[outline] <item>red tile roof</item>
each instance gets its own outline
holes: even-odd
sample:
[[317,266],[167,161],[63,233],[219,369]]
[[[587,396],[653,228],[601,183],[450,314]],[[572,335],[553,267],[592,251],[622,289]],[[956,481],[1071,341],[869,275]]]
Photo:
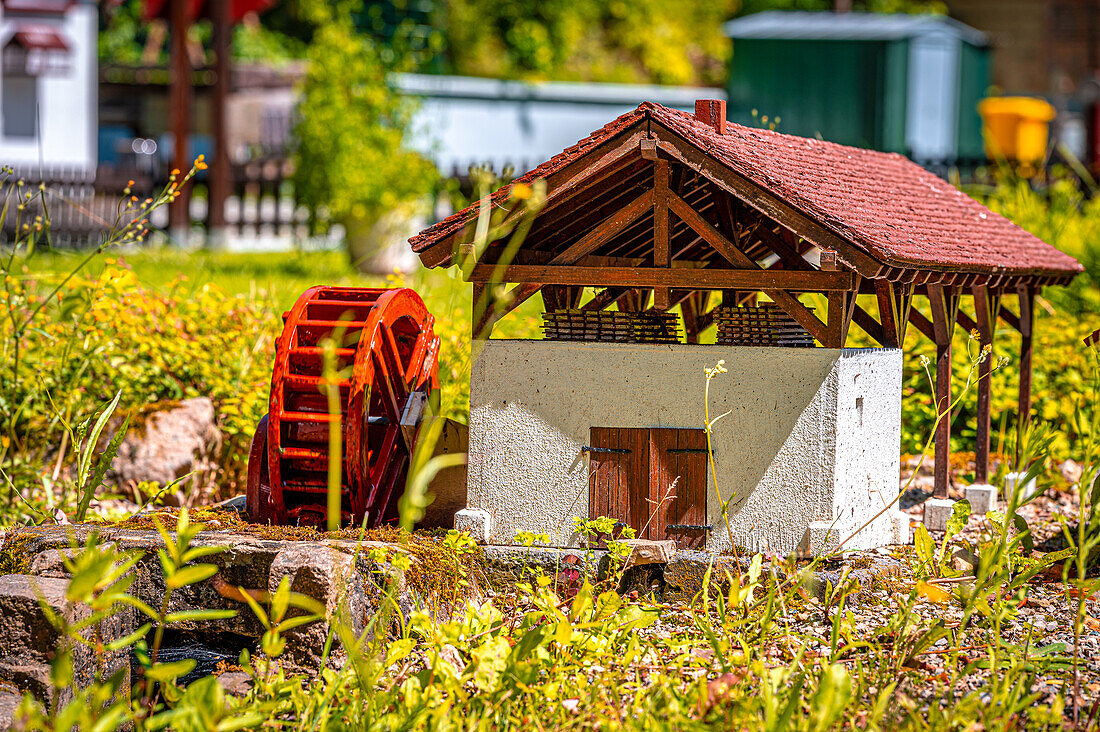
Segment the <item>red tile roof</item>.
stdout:
[[[689,113],[646,102],[518,179],[525,182],[548,176],[647,116],[675,133],[733,171],[776,196],[888,266],[907,268],[1026,275],[1052,275],[1064,280],[1083,269],[1075,259],[1049,245],[901,155],[872,151],[728,123],[723,135]],[[476,205],[455,213],[409,240],[417,253],[461,230],[476,214]],[[494,194],[494,199],[507,195],[507,186]]]

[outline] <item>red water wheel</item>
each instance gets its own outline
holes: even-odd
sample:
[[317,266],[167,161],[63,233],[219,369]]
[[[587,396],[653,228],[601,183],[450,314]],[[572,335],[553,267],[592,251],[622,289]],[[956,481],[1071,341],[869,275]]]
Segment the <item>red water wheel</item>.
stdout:
[[[306,291],[284,317],[284,329],[276,344],[269,411],[258,426],[250,453],[247,504],[252,520],[261,523],[323,525],[326,521],[329,424],[338,419],[341,429],[341,521],[372,526],[397,520],[397,502],[403,492],[417,429],[424,414],[438,404],[438,339],[433,330],[434,319],[417,293],[409,289],[315,287]],[[324,374],[324,342],[334,340],[339,394],[339,414],[330,413]]]

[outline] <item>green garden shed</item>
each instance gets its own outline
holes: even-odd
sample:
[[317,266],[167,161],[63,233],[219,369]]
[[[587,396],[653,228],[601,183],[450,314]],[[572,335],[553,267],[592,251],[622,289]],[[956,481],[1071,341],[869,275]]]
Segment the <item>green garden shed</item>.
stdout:
[[729,21],[724,28],[734,43],[728,89],[731,121],[758,126],[765,115],[769,122],[779,118],[779,131],[865,148],[901,153],[933,170],[955,165],[967,167],[984,161],[981,120],[976,107],[991,82],[988,38],[982,33],[946,16],[795,11],[766,11]]

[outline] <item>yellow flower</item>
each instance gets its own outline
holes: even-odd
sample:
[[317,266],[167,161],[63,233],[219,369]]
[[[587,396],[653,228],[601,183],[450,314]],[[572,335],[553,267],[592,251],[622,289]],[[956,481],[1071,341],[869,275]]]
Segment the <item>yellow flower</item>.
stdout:
[[512,190],[512,196],[519,200],[525,200],[531,197],[532,191],[532,187],[524,183],[517,183]]
[[202,153],[195,159],[194,167],[198,170],[204,170],[208,168],[208,165],[204,161],[205,157]]

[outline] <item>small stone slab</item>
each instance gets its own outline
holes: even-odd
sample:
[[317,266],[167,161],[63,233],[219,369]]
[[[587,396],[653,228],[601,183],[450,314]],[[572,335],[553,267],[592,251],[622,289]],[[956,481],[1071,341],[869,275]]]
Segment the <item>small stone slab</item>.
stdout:
[[965,488],[965,498],[970,503],[972,515],[983,515],[992,510],[996,509],[998,497],[998,491],[996,487],[986,484],[974,484]]
[[632,567],[651,564],[667,564],[672,561],[678,550],[674,540],[651,540],[634,538],[622,540],[621,543],[632,547],[631,552],[628,556],[624,569],[628,569]]
[[932,531],[945,531],[956,501],[950,499],[938,498],[931,498],[923,504],[923,522],[927,530]]

